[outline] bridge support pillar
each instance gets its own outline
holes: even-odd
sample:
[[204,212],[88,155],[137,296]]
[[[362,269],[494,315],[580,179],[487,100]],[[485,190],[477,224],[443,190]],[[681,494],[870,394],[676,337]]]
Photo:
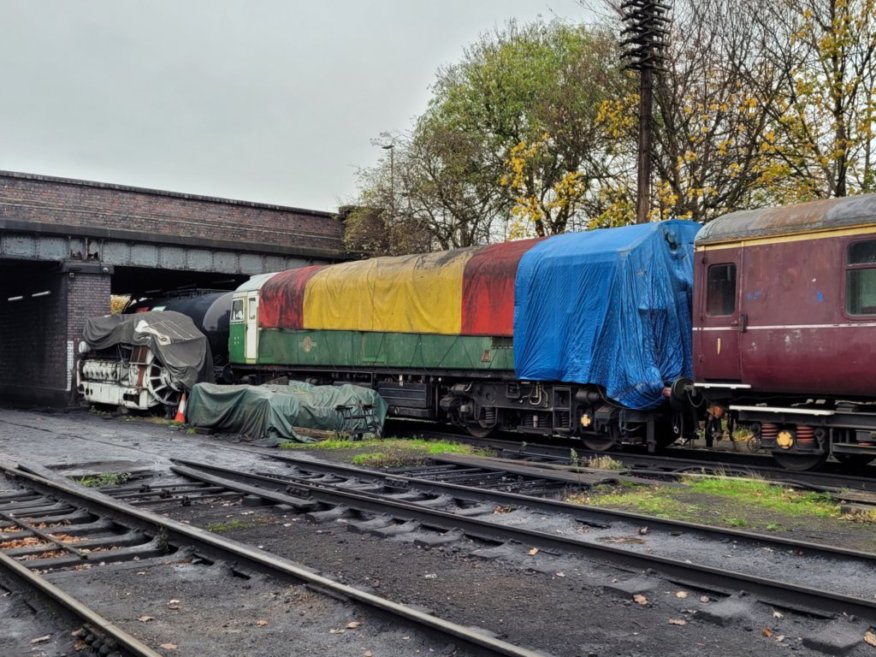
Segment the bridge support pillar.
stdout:
[[5,281],[0,290],[0,397],[22,407],[70,407],[79,404],[75,389],[75,368],[77,352],[85,321],[88,317],[110,313],[111,267],[95,262],[68,261],[22,279]]

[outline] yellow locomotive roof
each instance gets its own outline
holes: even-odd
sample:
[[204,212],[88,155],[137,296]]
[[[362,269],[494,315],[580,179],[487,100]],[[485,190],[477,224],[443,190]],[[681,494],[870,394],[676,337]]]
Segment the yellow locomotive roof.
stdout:
[[813,236],[820,233],[824,235],[864,228],[876,231],[876,193],[857,196],[822,200],[783,207],[739,211],[723,215],[705,225],[695,239],[696,247],[706,247],[719,244],[728,245],[735,243],[770,241],[775,239]]

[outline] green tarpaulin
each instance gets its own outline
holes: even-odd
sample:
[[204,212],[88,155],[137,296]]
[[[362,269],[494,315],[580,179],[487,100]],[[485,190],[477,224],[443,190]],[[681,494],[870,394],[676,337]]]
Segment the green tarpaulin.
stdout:
[[195,384],[187,404],[186,419],[190,426],[208,428],[222,432],[235,433],[254,439],[282,438],[308,442],[315,440],[295,433],[294,427],[337,431],[357,434],[382,431],[387,409],[387,403],[372,389],[347,384],[339,386],[315,386],[299,382],[293,382],[288,385],[233,385]]

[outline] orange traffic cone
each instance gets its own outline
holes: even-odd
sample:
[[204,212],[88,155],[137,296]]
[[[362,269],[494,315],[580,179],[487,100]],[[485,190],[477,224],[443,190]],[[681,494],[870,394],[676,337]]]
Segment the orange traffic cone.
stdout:
[[187,396],[186,392],[183,392],[181,396],[180,402],[177,410],[175,418],[175,422],[181,423],[185,423],[185,416]]

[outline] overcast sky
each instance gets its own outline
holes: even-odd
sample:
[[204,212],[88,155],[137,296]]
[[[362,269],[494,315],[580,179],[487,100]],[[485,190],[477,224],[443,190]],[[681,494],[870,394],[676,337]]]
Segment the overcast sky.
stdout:
[[580,22],[590,18],[575,0],[131,0],[0,0],[0,61],[4,62],[0,99],[0,169],[85,179],[332,211],[355,196],[356,170],[374,164],[381,150],[371,143],[381,132],[403,132],[426,107],[437,69],[460,60],[464,47],[511,18],[525,23],[539,16]]

